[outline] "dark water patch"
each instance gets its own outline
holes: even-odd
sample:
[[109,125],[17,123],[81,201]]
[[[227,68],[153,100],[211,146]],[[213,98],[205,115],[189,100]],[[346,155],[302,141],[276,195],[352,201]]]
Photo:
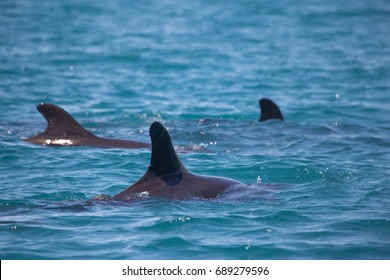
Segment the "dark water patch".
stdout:
[[65,191],[63,192],[57,192],[46,194],[37,195],[32,197],[31,198],[31,199],[45,201],[55,201],[53,202],[60,201],[68,200],[73,201],[80,201],[87,200],[87,197],[82,193],[74,193]]

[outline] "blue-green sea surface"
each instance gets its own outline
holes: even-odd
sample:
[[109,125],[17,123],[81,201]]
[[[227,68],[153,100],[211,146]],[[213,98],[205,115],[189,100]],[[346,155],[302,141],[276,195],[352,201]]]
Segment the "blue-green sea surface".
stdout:
[[[57,0],[0,0],[0,259],[390,259],[390,1],[282,0],[205,1]],[[150,159],[150,150],[105,149],[90,147],[50,147],[36,146],[22,140],[45,130],[46,121],[35,109],[40,102],[54,103],[64,108],[91,132],[101,136],[149,142],[148,126],[155,120],[162,122],[171,134],[174,144],[186,149],[178,154],[186,167],[195,173],[227,177],[247,183],[247,187],[230,189],[216,199],[167,200],[145,196],[130,202],[91,200],[99,194],[114,195],[126,188],[144,174]],[[271,98],[280,106],[286,121],[259,122],[258,100],[262,97]]]

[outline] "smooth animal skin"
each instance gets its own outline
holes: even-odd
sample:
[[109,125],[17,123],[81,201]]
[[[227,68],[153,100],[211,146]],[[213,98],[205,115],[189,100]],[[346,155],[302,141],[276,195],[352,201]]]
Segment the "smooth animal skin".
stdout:
[[239,185],[244,185],[243,183],[233,180],[225,178],[209,176],[197,175],[190,172],[183,165],[175,151],[169,134],[165,127],[160,122],[154,122],[150,127],[150,135],[152,143],[152,151],[150,165],[144,175],[132,185],[112,198],[115,200],[124,200],[131,199],[138,196],[143,193],[152,196],[167,198],[183,199],[192,198],[202,198],[209,199],[214,198],[225,191],[228,187]]
[[88,131],[84,128],[68,113],[63,109],[58,106],[51,104],[46,104],[42,103],[37,106],[37,110],[44,116],[48,123],[45,131],[31,138],[25,139],[25,141],[35,144],[41,145],[58,146],[89,146],[102,147],[125,148],[130,148],[134,149],[139,148],[150,148],[150,144],[136,141],[114,139],[98,137]]
[[283,121],[284,119],[280,110],[278,106],[271,100],[266,98],[263,98],[259,100],[259,104],[261,111],[261,115],[259,121],[261,122],[266,121],[272,119],[278,119]]

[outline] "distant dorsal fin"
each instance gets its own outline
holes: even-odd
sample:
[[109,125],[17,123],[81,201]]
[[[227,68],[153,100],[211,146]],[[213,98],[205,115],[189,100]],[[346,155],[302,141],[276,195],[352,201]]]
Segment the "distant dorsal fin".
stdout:
[[151,137],[152,147],[152,151],[150,165],[148,171],[152,172],[156,176],[162,176],[171,174],[176,172],[185,170],[185,169],[176,153],[169,134],[165,127],[159,122],[156,121],[151,124],[149,132]]
[[277,119],[284,120],[284,119],[280,110],[278,106],[271,100],[266,98],[263,98],[259,100],[259,104],[261,111],[261,115],[259,120],[260,122],[272,119]]
[[41,103],[37,106],[37,110],[44,116],[47,121],[47,127],[43,134],[50,136],[95,136],[89,132],[80,125],[72,116],[59,106],[52,104]]

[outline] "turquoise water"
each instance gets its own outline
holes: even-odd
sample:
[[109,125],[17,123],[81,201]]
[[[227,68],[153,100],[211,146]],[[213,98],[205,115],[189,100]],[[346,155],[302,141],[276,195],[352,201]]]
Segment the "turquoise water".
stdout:
[[[190,1],[70,0],[64,1],[0,0],[0,259],[390,259],[390,5],[388,1],[246,1]],[[114,195],[126,188],[144,174],[149,162],[151,151],[78,147],[65,148],[35,146],[21,140],[43,131],[47,123],[34,107],[41,102],[54,103],[64,108],[89,130],[100,136],[149,141],[148,128],[152,121],[159,120],[169,129],[174,144],[185,147],[203,147],[200,151],[179,153],[180,157],[188,169],[196,173],[229,177],[246,183],[249,187],[229,190],[217,199],[177,201],[146,197],[130,202],[90,201],[99,194]],[[257,122],[259,115],[258,100],[261,96],[271,98],[280,106],[286,121]]]

